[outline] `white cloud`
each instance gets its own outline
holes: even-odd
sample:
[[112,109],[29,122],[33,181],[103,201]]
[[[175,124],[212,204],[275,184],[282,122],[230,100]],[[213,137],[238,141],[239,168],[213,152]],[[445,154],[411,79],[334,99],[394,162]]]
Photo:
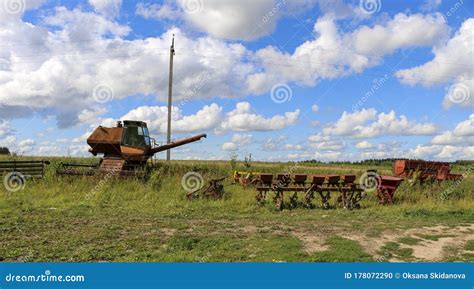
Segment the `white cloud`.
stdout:
[[351,113],[344,111],[340,119],[333,124],[328,126],[323,130],[325,135],[354,135],[363,128],[362,125],[366,124],[370,120],[375,120],[377,112],[373,107],[369,109],[363,109],[359,111]]
[[451,160],[462,159],[472,159],[474,156],[474,146],[466,147],[460,147],[447,145],[447,146],[442,147],[441,151],[435,156],[436,158],[443,159]]
[[114,101],[136,95],[153,95],[159,100],[165,100],[167,93],[167,70],[156,70],[149,67],[168,67],[168,51],[172,34],[176,34],[176,45],[174,96],[174,101],[221,97],[238,97],[248,94],[242,87],[248,74],[254,69],[253,65],[242,61],[249,53],[242,44],[229,43],[208,37],[188,38],[180,29],[172,28],[159,36],[143,39],[127,40],[123,38],[131,31],[130,27],[120,24],[101,15],[91,12],[84,12],[77,8],[70,10],[64,7],[56,7],[53,14],[48,14],[35,25],[16,19],[14,25],[1,25],[0,42],[11,43],[35,43],[35,45],[7,46],[0,53],[0,100],[2,117],[20,117],[33,110],[40,113],[45,108],[57,116],[59,127],[73,126],[77,121],[78,114],[85,109],[91,110],[98,105],[94,97],[94,89],[99,86],[108,86]]
[[236,133],[238,134],[234,134],[231,140],[234,144],[235,143],[242,145],[250,144],[251,143],[253,138],[252,135],[248,134],[240,134]]
[[459,136],[455,135],[452,131],[448,131],[434,137],[433,138],[431,142],[432,144],[443,145],[464,145],[469,144],[474,145],[474,137],[472,136],[467,137]]
[[[172,107],[172,131],[176,133],[209,131],[214,129],[216,133],[222,133],[226,131],[244,132],[255,131],[270,131],[279,130],[294,124],[298,120],[299,110],[292,112],[288,112],[283,115],[277,115],[266,118],[264,116],[251,112],[251,105],[247,102],[241,102],[236,104],[236,108],[233,110],[224,114],[221,107],[214,103],[204,106],[194,114],[190,115],[184,115],[181,109],[177,107]],[[130,111],[119,119],[123,120],[139,120],[147,122],[150,131],[157,133],[166,133],[167,129],[167,106],[141,106]],[[248,134],[234,134],[232,141],[240,144],[244,144],[251,141],[252,136]],[[115,121],[112,119],[102,119],[102,123],[106,122],[113,125]],[[85,115],[96,112],[85,111],[80,114]]]
[[26,155],[24,154],[30,155],[34,153],[33,148],[36,142],[32,139],[28,139],[18,140],[15,136],[11,135],[9,135],[4,138],[0,138],[0,147],[8,147],[11,153],[15,153],[19,155]]
[[321,134],[323,133],[317,133],[319,134],[312,135],[308,137],[309,145],[312,149],[316,150],[316,152],[340,152],[344,150],[346,146],[344,141],[338,139],[334,139],[332,136]]
[[395,14],[393,19],[389,20],[385,25],[376,25],[372,27],[364,26],[352,33],[351,36],[354,40],[354,47],[356,51],[365,55],[377,55],[382,56],[393,52],[398,49],[414,46],[430,46],[437,43],[448,35],[448,27],[445,22],[443,15],[439,13],[424,15],[420,14],[408,15],[403,13]]
[[272,46],[267,47],[256,52],[255,56],[263,65],[266,71],[255,73],[249,76],[247,83],[249,90],[255,93],[261,93],[267,90],[276,83],[282,83],[295,82],[299,84],[310,86],[315,85],[320,79],[332,79],[354,73],[359,73],[380,63],[384,55],[392,53],[396,50],[416,46],[431,46],[439,42],[447,36],[448,28],[441,14],[423,15],[419,14],[409,15],[400,13],[382,25],[368,26],[362,26],[351,32],[343,33],[338,27],[332,14],[325,15],[317,20],[314,26],[314,30],[317,37],[313,40],[305,42],[296,48],[293,54],[283,52]]
[[270,131],[283,129],[296,123],[299,117],[300,111],[299,109],[292,112],[287,112],[283,115],[277,115],[267,118],[252,112],[250,103],[246,102],[239,102],[234,110],[227,113],[225,118],[222,122],[220,126],[216,131],[218,133],[229,130],[242,132],[249,131]]
[[468,120],[460,122],[456,127],[454,130],[454,134],[458,136],[474,136],[474,114],[471,114]]
[[286,150],[295,151],[300,151],[305,149],[304,146],[298,144],[292,145],[294,144],[286,144],[285,147]]
[[225,142],[222,146],[222,150],[231,151],[235,151],[239,149],[241,147],[251,143],[253,138],[252,135],[243,133],[244,134],[238,134],[238,133],[233,135],[231,141],[229,142]]
[[419,145],[415,148],[409,150],[404,157],[413,158],[430,159],[452,161],[458,160],[460,159],[469,160],[474,158],[474,146],[464,146],[442,145]]
[[262,149],[268,151],[274,151],[281,150],[281,149],[284,145],[285,141],[286,143],[287,137],[285,136],[281,136],[277,137],[271,137],[266,139],[261,145]]
[[446,131],[443,133],[434,137],[431,142],[432,144],[441,145],[452,145],[457,146],[470,145],[474,145],[474,114],[471,114],[468,119],[457,124],[453,131]]
[[363,150],[370,149],[374,148],[374,145],[373,145],[367,141],[362,141],[358,143],[354,146],[358,149]]
[[311,107],[312,112],[317,113],[319,110],[319,106],[315,104]]
[[162,4],[152,3],[153,4],[139,3],[137,4],[135,13],[147,19],[176,19],[180,14],[171,3],[166,2]]
[[406,116],[402,115],[399,118],[393,110],[388,113],[381,112],[377,116],[377,111],[372,108],[351,113],[344,112],[339,120],[332,124],[327,126],[323,131],[325,135],[337,135],[348,136],[356,138],[370,138],[388,135],[398,135],[402,136],[411,135],[433,135],[436,131],[436,127],[430,123],[418,123],[414,121],[410,121]]
[[417,67],[397,71],[396,75],[402,83],[413,85],[418,83],[426,86],[430,86],[440,84],[452,83],[451,87],[447,88],[444,101],[444,107],[448,108],[453,105],[457,105],[470,108],[474,107],[474,71],[472,67],[474,64],[474,52],[473,48],[474,38],[472,31],[474,30],[474,18],[470,18],[465,20],[461,27],[453,37],[443,45],[433,47],[434,59]]
[[232,142],[227,142],[222,145],[222,150],[229,151],[234,151],[238,150],[238,145]]
[[122,3],[122,0],[89,0],[89,3],[93,6],[96,11],[109,18],[114,18],[118,16],[119,14]]
[[227,0],[203,0],[195,2],[202,4],[197,13],[192,13],[194,11],[189,11],[190,13],[186,13],[186,7],[189,1],[179,1],[185,11],[184,17],[190,23],[198,29],[206,32],[215,37],[229,39],[251,40],[270,33],[275,28],[276,22],[279,17],[278,11],[273,17],[263,18],[275,8],[276,1],[272,0],[263,0],[247,2],[245,5],[237,1]]
[[[431,11],[437,8],[437,7],[441,5],[442,1],[443,0],[425,0],[421,8],[424,11]],[[462,3],[462,0],[461,1]]]
[[13,131],[9,123],[0,119],[0,139],[13,134]]
[[[192,115],[183,115],[181,110],[176,107],[172,107],[172,131],[176,133],[191,132],[206,131],[212,129],[218,125],[221,120],[222,116],[221,117],[222,108],[214,103],[210,105],[206,105],[194,114]],[[123,120],[139,120],[147,122],[149,129],[152,131],[160,133],[166,133],[167,129],[167,106],[143,106],[132,110],[120,118]]]

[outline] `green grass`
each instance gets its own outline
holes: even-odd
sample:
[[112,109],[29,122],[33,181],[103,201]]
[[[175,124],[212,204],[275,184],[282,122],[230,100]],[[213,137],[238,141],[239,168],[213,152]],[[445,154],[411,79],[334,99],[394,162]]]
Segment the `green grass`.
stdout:
[[437,234],[433,235],[425,234],[415,234],[419,237],[424,239],[433,241],[437,241],[441,238],[444,238],[453,237],[456,235],[444,234]]
[[474,251],[474,240],[469,240],[465,246],[464,249],[470,251]]
[[389,258],[396,258],[400,259],[404,261],[408,261],[412,259],[412,257],[413,249],[409,248],[402,248],[399,243],[393,242],[388,242],[384,245],[383,245],[378,253],[383,256],[385,256]]
[[414,245],[418,244],[421,240],[416,238],[410,237],[401,237],[403,238],[399,238],[397,241],[400,243],[408,245]]
[[[360,243],[341,237],[353,234],[377,239],[386,232],[441,225],[453,226],[474,224],[474,179],[468,178],[455,188],[461,197],[444,200],[439,197],[449,184],[444,184],[438,187],[402,185],[396,195],[395,205],[382,207],[371,193],[361,202],[362,209],[352,211],[343,209],[323,210],[317,198],[315,209],[299,208],[278,212],[270,202],[262,207],[255,204],[255,189],[244,189],[231,183],[230,178],[232,169],[228,162],[176,161],[170,164],[160,163],[159,169],[153,172],[147,182],[132,179],[54,177],[54,170],[60,161],[89,163],[97,160],[92,158],[76,159],[50,158],[52,162],[44,180],[28,180],[23,191],[9,192],[0,187],[0,261],[184,261],[199,262],[222,261],[322,261],[327,262],[350,261],[372,261],[374,257]],[[227,176],[224,199],[216,201],[208,200],[187,200],[181,184],[182,176],[189,171],[199,172],[205,180],[217,177]],[[290,163],[254,163],[250,170],[276,173],[287,171],[291,168],[293,172],[321,174],[334,173],[361,175],[368,167],[360,165],[305,164],[296,166]],[[319,236],[329,249],[323,252],[307,253],[303,240],[295,235],[296,231]],[[386,252],[411,261],[410,255],[401,248],[388,247]],[[378,171],[384,174],[390,174],[390,166],[379,166]],[[415,238],[401,238],[398,242],[409,245]],[[243,165],[239,163],[237,169],[244,170]]]
[[354,241],[344,238],[338,236],[334,236],[329,238],[326,244],[329,246],[329,249],[325,251],[316,253],[311,256],[311,261],[318,262],[372,262],[374,261],[370,255],[366,253],[358,243]]

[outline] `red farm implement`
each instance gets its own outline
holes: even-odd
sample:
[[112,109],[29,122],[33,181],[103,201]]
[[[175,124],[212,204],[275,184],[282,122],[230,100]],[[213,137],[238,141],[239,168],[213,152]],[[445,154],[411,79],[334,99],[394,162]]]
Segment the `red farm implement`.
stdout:
[[[326,209],[339,205],[341,207],[351,209],[360,208],[359,201],[364,197],[364,191],[359,185],[355,183],[356,175],[325,175],[287,174],[283,173],[274,175],[272,174],[263,173],[259,174],[256,200],[258,204],[263,204],[269,193],[273,193],[273,201],[278,210],[284,209],[284,193],[290,193],[289,200],[289,207],[292,208],[296,207],[298,203],[298,194],[302,195],[302,204],[310,209],[314,207],[313,201],[318,195],[321,199],[322,207]],[[335,204],[331,204],[330,200],[333,196],[330,194],[338,194]]]
[[414,183],[419,180],[421,184],[426,181],[438,181],[438,182],[450,180],[462,180],[463,176],[460,174],[455,174],[451,173],[450,163],[446,162],[440,162],[417,160],[396,160],[393,165],[393,172],[396,177],[404,178],[409,180]]

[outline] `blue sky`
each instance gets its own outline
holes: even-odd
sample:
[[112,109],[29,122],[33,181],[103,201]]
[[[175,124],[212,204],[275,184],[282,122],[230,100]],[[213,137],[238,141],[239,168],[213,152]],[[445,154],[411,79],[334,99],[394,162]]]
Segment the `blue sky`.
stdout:
[[147,121],[154,137],[164,142],[169,43],[174,32],[176,39],[173,139],[205,132],[209,137],[200,143],[187,146],[172,153],[175,159],[228,159],[233,152],[242,157],[250,152],[258,160],[276,161],[318,159],[323,161],[394,157],[407,157],[443,160],[474,159],[474,36],[474,3],[465,0],[453,1],[430,0],[416,1],[365,0],[353,1],[299,0],[220,1],[210,0],[156,1],[91,0],[77,1],[1,0],[0,17],[0,145],[24,155],[63,155],[88,156],[85,138],[98,125],[113,125],[117,119],[137,119]]

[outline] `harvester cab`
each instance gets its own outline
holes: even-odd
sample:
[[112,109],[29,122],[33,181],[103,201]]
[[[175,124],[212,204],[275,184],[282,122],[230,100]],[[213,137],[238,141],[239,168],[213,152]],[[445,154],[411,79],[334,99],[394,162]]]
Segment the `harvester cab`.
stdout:
[[124,175],[133,174],[137,168],[143,168],[151,157],[156,153],[197,141],[206,136],[206,134],[200,134],[192,137],[179,140],[174,142],[159,146],[154,139],[150,138],[146,122],[140,121],[124,120],[123,122],[118,121],[115,127],[106,127],[100,126],[96,128],[88,138],[87,142],[90,147],[89,152],[95,156],[103,155],[98,165],[65,164],[61,164],[57,171],[58,174],[83,174],[91,175],[97,172],[118,172]]
[[90,147],[89,152],[95,156],[99,154],[103,154],[104,159],[118,158],[125,160],[130,163],[140,164],[142,162],[146,162],[149,157],[147,153],[152,149],[152,145],[146,122],[138,121],[124,121],[123,124],[119,121],[115,127],[109,128],[100,126],[95,129],[92,134],[88,137],[87,142]]

